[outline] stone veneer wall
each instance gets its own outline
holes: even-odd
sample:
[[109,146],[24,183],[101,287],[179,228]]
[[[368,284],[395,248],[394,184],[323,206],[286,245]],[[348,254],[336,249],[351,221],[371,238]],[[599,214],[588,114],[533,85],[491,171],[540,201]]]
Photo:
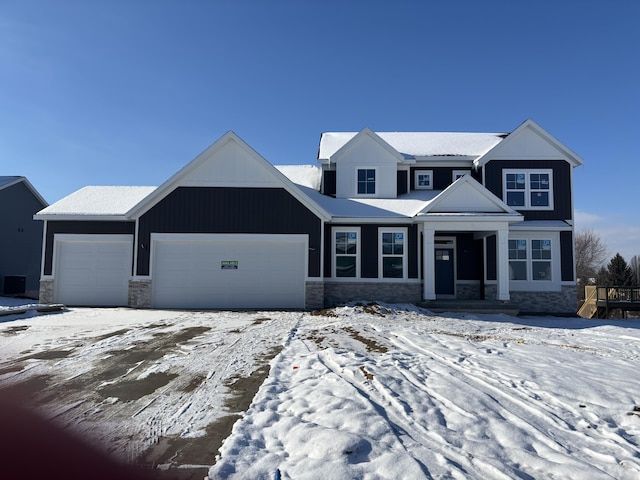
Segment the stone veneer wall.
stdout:
[[132,308],[151,308],[151,299],[152,285],[151,280],[130,280],[128,290],[128,306]]
[[401,283],[351,283],[347,282],[333,283],[326,282],[324,285],[324,307],[330,307],[352,301],[378,301],[392,303],[419,303],[422,298],[422,287],[420,283],[411,284]]
[[479,281],[476,283],[456,283],[456,298],[462,300],[481,300],[481,286]]
[[324,307],[324,282],[306,282],[305,303],[305,308],[311,310],[316,309],[320,309]]
[[48,304],[53,303],[54,289],[54,280],[40,280],[39,298],[39,302],[43,304]]

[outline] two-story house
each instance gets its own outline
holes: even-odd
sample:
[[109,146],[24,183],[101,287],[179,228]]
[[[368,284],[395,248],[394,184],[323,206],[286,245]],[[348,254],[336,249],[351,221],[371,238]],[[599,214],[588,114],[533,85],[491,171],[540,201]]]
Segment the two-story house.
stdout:
[[512,301],[524,313],[576,313],[573,224],[572,171],[583,160],[530,119],[510,133],[377,133],[367,128],[357,133],[323,133],[318,152],[320,168],[307,166],[274,167],[231,131],[226,134],[159,187],[86,187],[35,215],[45,222],[41,300],[83,305],[123,305],[159,308],[317,308],[350,301],[368,300],[417,303],[439,299]]

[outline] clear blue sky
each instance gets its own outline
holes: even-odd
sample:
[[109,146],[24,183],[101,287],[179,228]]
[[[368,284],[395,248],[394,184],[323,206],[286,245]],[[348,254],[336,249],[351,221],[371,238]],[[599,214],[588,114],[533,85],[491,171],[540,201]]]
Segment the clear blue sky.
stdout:
[[25,175],[50,204],[86,185],[159,185],[228,130],[233,130],[273,164],[314,164],[321,131],[357,131],[366,126],[378,131],[448,131],[509,132],[530,117],[583,158],[586,164],[574,171],[577,230],[590,228],[600,233],[613,255],[617,250],[628,260],[640,251],[638,144],[640,137],[640,2],[633,0],[579,0],[323,1],[0,0],[0,175]]

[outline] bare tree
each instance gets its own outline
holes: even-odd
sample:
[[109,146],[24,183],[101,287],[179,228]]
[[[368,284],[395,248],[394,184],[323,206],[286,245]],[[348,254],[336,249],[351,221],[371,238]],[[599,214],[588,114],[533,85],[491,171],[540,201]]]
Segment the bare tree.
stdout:
[[576,273],[579,284],[578,293],[578,299],[584,299],[584,286],[590,283],[590,279],[596,278],[599,270],[607,260],[608,252],[608,248],[598,233],[588,229],[576,233],[575,240]]
[[633,285],[636,286],[640,286],[640,256],[638,255],[634,255],[631,260],[629,264],[633,272],[634,277],[634,281]]

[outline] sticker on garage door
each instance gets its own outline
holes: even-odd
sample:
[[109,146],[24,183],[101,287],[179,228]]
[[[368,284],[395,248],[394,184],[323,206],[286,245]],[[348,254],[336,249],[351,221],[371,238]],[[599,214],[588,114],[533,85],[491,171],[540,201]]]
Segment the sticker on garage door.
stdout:
[[221,269],[224,270],[237,270],[238,268],[238,261],[233,260],[229,260],[225,261],[221,261]]

